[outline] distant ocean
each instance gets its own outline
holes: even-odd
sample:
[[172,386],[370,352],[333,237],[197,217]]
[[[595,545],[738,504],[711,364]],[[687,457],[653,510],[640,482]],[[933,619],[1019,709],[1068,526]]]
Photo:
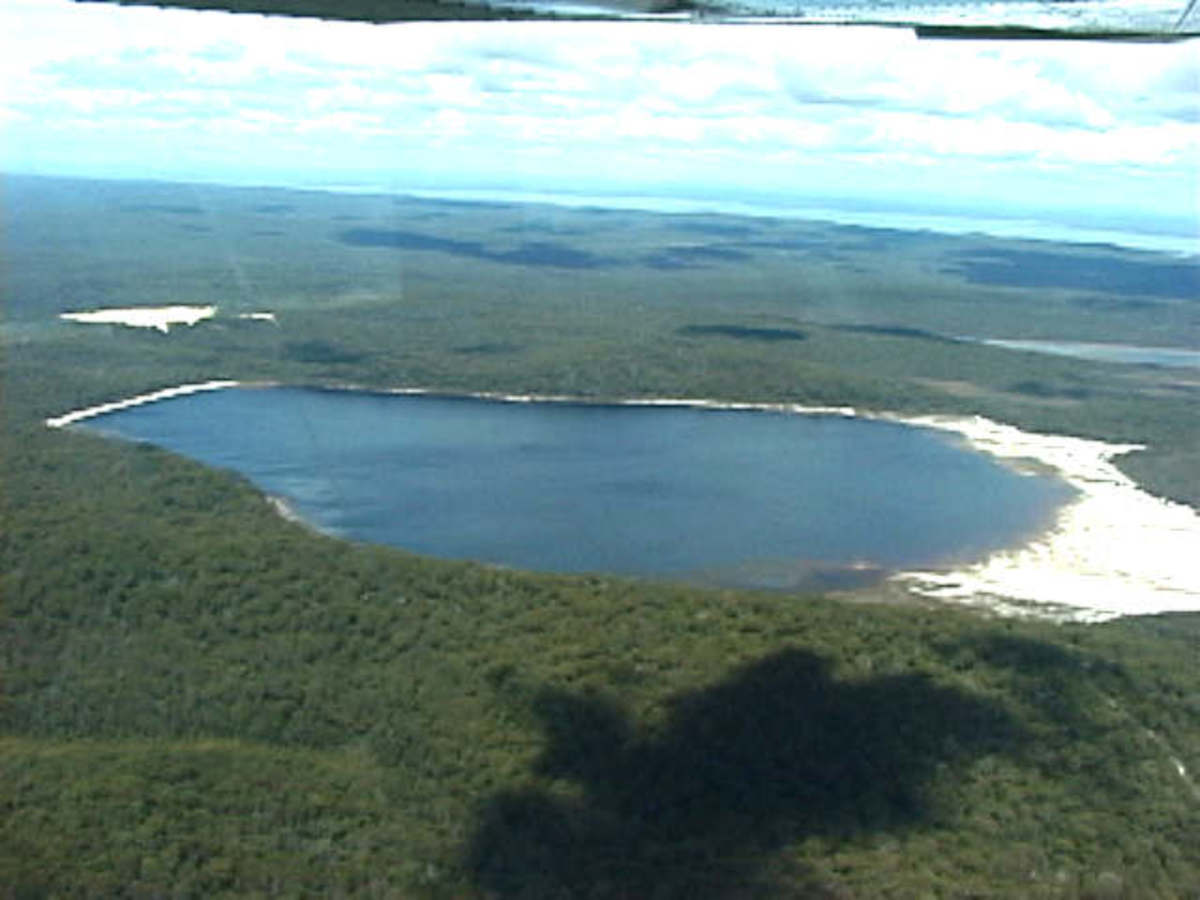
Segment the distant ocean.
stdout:
[[760,218],[806,219],[875,228],[955,234],[984,234],[997,237],[1031,239],[1073,243],[1102,244],[1188,256],[1200,254],[1200,224],[1189,233],[1174,233],[1155,223],[1146,223],[1142,228],[1086,225],[1031,217],[994,217],[914,211],[849,209],[831,206],[782,201],[778,205],[713,198],[686,198],[640,195],[554,193],[499,189],[449,189],[409,188],[375,185],[322,184],[297,187],[347,193],[386,194],[465,202],[492,203],[544,204],[574,208],[622,209],[672,214],[709,213]]

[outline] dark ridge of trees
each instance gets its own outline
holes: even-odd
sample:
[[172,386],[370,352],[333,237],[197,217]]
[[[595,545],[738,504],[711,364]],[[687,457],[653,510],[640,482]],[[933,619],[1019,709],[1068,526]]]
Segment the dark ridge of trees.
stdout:
[[758,228],[751,225],[739,223],[700,221],[689,221],[685,220],[675,223],[675,228],[682,231],[728,238],[743,238],[759,232]]
[[984,251],[961,251],[954,266],[970,282],[1016,287],[1056,287],[1113,294],[1128,294],[1190,300],[1200,299],[1200,258],[1172,261],[1128,258],[1126,254],[1085,254],[997,248]]
[[1010,390],[1016,393],[1028,396],[1043,398],[1060,398],[1076,400],[1083,400],[1090,396],[1090,391],[1082,387],[1062,387],[1035,379],[1027,379],[1015,383],[1010,386]]
[[1077,296],[1068,301],[1071,305],[1092,311],[1102,312],[1107,311],[1119,312],[1152,313],[1162,306],[1164,301],[1158,300],[1134,299],[1119,299],[1109,296],[1094,295],[1096,296]]
[[610,265],[611,261],[598,256],[588,251],[556,242],[537,241],[524,243],[512,251],[486,253],[483,258],[496,262],[518,265],[526,265],[576,269],[587,269]]
[[563,226],[547,221],[525,221],[515,224],[501,227],[496,230],[506,233],[515,234],[540,233],[560,236],[579,237],[589,234],[585,229],[578,227]]
[[676,329],[676,334],[687,337],[726,337],[743,340],[774,342],[785,341],[802,341],[807,339],[807,333],[798,329],[741,326],[735,325],[713,324],[711,325],[689,325]]
[[834,325],[829,327],[835,330],[851,333],[908,338],[933,341],[944,343],[956,343],[955,339],[922,329],[909,327],[860,324],[852,324],[850,325]]
[[817,250],[822,251],[822,255],[832,258],[842,258],[839,254],[833,252],[835,243],[827,237],[807,237],[794,236],[790,237],[766,238],[738,242],[740,246],[758,249],[785,250]]
[[452,255],[480,258],[486,258],[487,254],[481,243],[473,241],[462,241],[397,229],[376,229],[357,228],[340,231],[337,239],[345,244],[364,247],[381,247],[408,250],[443,252]]
[[158,212],[182,215],[201,215],[204,211],[200,206],[191,205],[146,203],[141,204],[133,204],[123,205],[119,208],[125,212]]
[[353,363],[362,360],[364,355],[333,342],[319,339],[297,342],[284,342],[281,355],[286,359],[304,363]]
[[522,348],[519,344],[507,342],[482,342],[474,344],[455,346],[452,352],[469,355],[478,354],[486,355],[518,353]]
[[701,268],[711,262],[744,262],[752,258],[751,254],[731,246],[715,245],[675,246],[663,248],[642,258],[643,264],[651,268],[667,270],[674,269]]
[[359,228],[343,230],[338,236],[338,240],[348,245],[366,247],[384,247],[405,250],[432,251],[479,260],[512,265],[523,265],[575,269],[589,269],[610,265],[612,261],[585,250],[561,243],[540,241],[524,243],[512,250],[500,251],[487,250],[481,242],[456,240],[420,233],[394,229],[371,229]]

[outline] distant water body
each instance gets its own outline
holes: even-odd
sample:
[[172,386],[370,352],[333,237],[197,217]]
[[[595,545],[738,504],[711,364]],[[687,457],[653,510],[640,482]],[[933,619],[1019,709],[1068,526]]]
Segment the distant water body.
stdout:
[[602,572],[771,588],[850,586],[892,570],[974,559],[1022,541],[1047,523],[1072,490],[1055,478],[1018,474],[938,432],[885,422],[780,413],[557,403],[519,403],[288,388],[255,388],[196,394],[97,417],[88,426],[126,438],[150,442],[209,464],[242,472],[268,494],[280,496],[316,527],[347,538],[398,546],[425,554],[552,572]]
[[471,203],[540,204],[570,208],[614,209],[666,214],[709,213],[744,217],[811,220],[870,228],[929,232],[951,235],[985,234],[994,237],[1116,246],[1191,257],[1200,252],[1200,234],[1193,228],[1181,232],[1165,223],[1149,222],[1119,226],[1060,221],[1049,218],[988,216],[913,210],[887,210],[843,207],[781,198],[772,203],[759,200],[739,200],[719,198],[541,192],[500,189],[432,189],[363,184],[319,184],[310,188],[336,193],[386,194]]
[[1069,342],[1061,341],[981,339],[980,343],[1010,349],[1101,361],[1140,365],[1192,368],[1200,369],[1200,350],[1089,342]]

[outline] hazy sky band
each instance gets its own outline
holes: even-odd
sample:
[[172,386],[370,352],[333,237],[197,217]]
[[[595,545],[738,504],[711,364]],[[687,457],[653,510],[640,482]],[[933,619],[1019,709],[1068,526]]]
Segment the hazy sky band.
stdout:
[[1195,41],[1177,44],[920,41],[900,30],[614,23],[516,23],[372,25],[33,0],[10,0],[0,12],[4,59],[0,64],[0,164],[12,171],[297,185],[357,184],[416,189],[460,188],[655,195],[816,205],[865,204],[880,208],[1019,218],[1031,216],[1197,234],[1200,148],[1200,65]]

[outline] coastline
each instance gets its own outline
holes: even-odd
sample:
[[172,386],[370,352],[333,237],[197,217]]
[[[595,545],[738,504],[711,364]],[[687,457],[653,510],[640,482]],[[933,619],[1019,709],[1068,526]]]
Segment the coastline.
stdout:
[[297,190],[313,190],[332,193],[370,194],[466,203],[542,205],[570,209],[594,208],[665,215],[712,215],[754,219],[788,220],[885,230],[923,231],[946,236],[982,235],[1003,240],[1046,241],[1079,245],[1106,244],[1123,249],[1166,254],[1184,259],[1195,254],[1195,240],[1193,234],[1101,224],[1057,221],[1032,211],[1018,217],[983,217],[963,211],[911,210],[841,207],[826,198],[804,198],[732,200],[715,197],[676,197],[647,194],[621,194],[573,193],[569,191],[523,191],[519,189],[425,188],[417,186],[322,184],[292,186]]
[[[854,417],[944,431],[957,435],[968,446],[1019,470],[1050,470],[1077,491],[1077,497],[1060,508],[1052,525],[1021,546],[998,551],[981,560],[942,569],[902,571],[885,580],[922,598],[984,609],[1003,616],[1026,616],[1064,621],[1097,622],[1128,615],[1200,610],[1200,569],[1188,564],[1200,542],[1200,514],[1189,507],[1151,496],[1117,468],[1112,459],[1143,447],[1060,435],[1028,432],[978,416],[906,415],[858,410],[848,406],[808,406],[784,403],[724,402],[701,398],[657,398],[602,400],[563,395],[457,392],[411,387],[383,389],[351,384],[325,387],[330,390],[358,390],[390,395],[458,397],[512,403],[600,403],[625,406],[672,407]],[[60,428],[109,412],[203,391],[274,386],[279,382],[213,381],[176,386],[71,412],[44,421],[47,427]],[[280,498],[267,497],[274,509],[289,522],[300,519]]]

